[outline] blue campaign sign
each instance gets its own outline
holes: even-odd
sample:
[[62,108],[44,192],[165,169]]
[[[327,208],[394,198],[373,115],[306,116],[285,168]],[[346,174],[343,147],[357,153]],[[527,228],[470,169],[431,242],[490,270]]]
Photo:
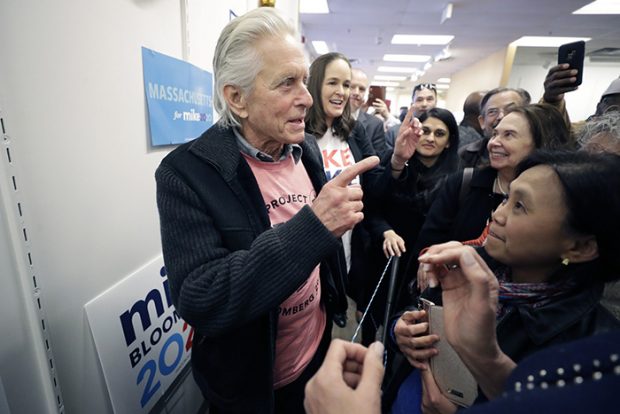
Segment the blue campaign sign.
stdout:
[[142,54],[144,81],[148,112],[151,140],[153,146],[176,144],[184,143],[198,137],[213,124],[212,85],[212,74],[184,61],[170,57],[146,48],[142,46]]

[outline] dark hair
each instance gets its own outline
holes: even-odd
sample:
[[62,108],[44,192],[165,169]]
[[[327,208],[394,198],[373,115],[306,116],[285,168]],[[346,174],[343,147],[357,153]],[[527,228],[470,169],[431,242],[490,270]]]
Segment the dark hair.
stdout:
[[452,113],[448,110],[436,107],[429,110],[420,115],[419,120],[422,124],[424,122],[429,118],[435,118],[443,122],[447,126],[449,134],[449,147],[442,152],[437,162],[441,162],[445,158],[457,157],[457,153],[459,145],[459,131],[457,123]]
[[[332,62],[339,59],[345,61],[351,69],[351,65],[347,58],[341,53],[333,52],[319,56],[310,66],[308,84],[308,89],[314,101],[313,105],[309,109],[305,119],[306,127],[306,131],[317,138],[321,138],[327,130],[326,117],[321,98],[322,88],[325,78],[326,67]],[[333,120],[332,127],[335,135],[344,140],[348,138],[356,122],[351,115],[350,104],[347,98],[342,115]]]
[[525,90],[521,88],[515,88],[499,87],[489,91],[485,94],[480,102],[480,114],[484,116],[485,114],[485,107],[489,100],[492,96],[500,93],[509,92],[513,92],[517,93],[520,97],[522,101],[521,105],[528,105],[531,101],[531,97],[529,93]]
[[507,113],[518,113],[524,116],[528,123],[535,144],[535,148],[544,149],[570,149],[574,148],[574,142],[563,118],[560,112],[553,106],[546,104],[529,104],[531,105],[520,106],[511,108]]
[[620,278],[620,239],[618,235],[620,224],[620,156],[613,154],[591,154],[581,151],[564,151],[536,151],[521,162],[517,168],[517,176],[526,170],[539,165],[548,166],[557,174],[562,187],[562,192],[567,209],[566,226],[569,230],[585,235],[593,235],[596,239],[598,246],[599,257],[602,267],[600,276],[606,281]]
[[415,96],[417,92],[423,90],[421,89],[426,89],[430,90],[434,92],[435,97],[437,97],[437,89],[435,84],[431,83],[420,83],[422,84],[418,84],[413,88],[412,95],[412,101],[414,101]]

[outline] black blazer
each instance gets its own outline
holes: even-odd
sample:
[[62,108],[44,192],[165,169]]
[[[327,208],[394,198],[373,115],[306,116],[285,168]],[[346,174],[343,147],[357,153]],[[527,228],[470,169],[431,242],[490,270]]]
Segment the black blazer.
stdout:
[[360,110],[360,112],[357,121],[361,124],[365,131],[367,137],[378,156],[382,157],[385,153],[387,149],[386,139],[384,130],[383,123],[380,119],[374,116]]

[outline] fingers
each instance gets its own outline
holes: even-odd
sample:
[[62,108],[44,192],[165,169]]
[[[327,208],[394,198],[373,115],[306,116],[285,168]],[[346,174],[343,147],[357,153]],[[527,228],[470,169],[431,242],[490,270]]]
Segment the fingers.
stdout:
[[382,342],[375,342],[370,345],[364,359],[363,366],[363,370],[359,384],[357,388],[361,393],[371,393],[376,392],[376,390],[380,388],[384,374],[383,360],[384,348]]
[[418,310],[414,311],[407,311],[402,314],[401,317],[405,322],[410,323],[414,323],[418,320],[424,320],[426,317],[426,312],[423,310],[416,311]]
[[333,371],[334,370],[344,372],[346,360],[356,361],[360,364],[363,363],[364,357],[366,352],[366,348],[360,344],[348,342],[338,339],[333,339],[325,356],[323,367],[326,367]]
[[405,251],[405,244],[403,239],[399,235],[395,235],[390,237],[386,237],[383,244],[383,248],[384,254],[388,257],[393,256],[400,257]]
[[477,299],[488,301],[489,297],[491,291],[497,288],[497,279],[493,274],[484,261],[470,246],[459,246],[443,249],[434,253],[428,252],[419,259],[421,262],[435,265],[454,264],[458,264],[458,271],[430,272],[429,273],[440,279],[444,290],[450,289],[466,281],[472,285],[473,293]]
[[364,159],[349,167],[344,170],[330,181],[331,184],[336,186],[345,187],[357,176],[373,168],[379,164],[379,158],[376,156],[372,156]]

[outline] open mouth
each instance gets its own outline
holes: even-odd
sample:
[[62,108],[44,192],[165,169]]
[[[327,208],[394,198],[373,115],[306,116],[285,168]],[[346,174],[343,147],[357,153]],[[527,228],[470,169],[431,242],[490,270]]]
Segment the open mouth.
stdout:
[[500,151],[493,151],[493,150],[489,152],[491,158],[496,158],[496,159],[509,157],[508,156],[508,154],[504,152]]
[[344,102],[344,100],[340,99],[331,99],[329,100],[330,104],[332,104],[338,106],[342,105]]

